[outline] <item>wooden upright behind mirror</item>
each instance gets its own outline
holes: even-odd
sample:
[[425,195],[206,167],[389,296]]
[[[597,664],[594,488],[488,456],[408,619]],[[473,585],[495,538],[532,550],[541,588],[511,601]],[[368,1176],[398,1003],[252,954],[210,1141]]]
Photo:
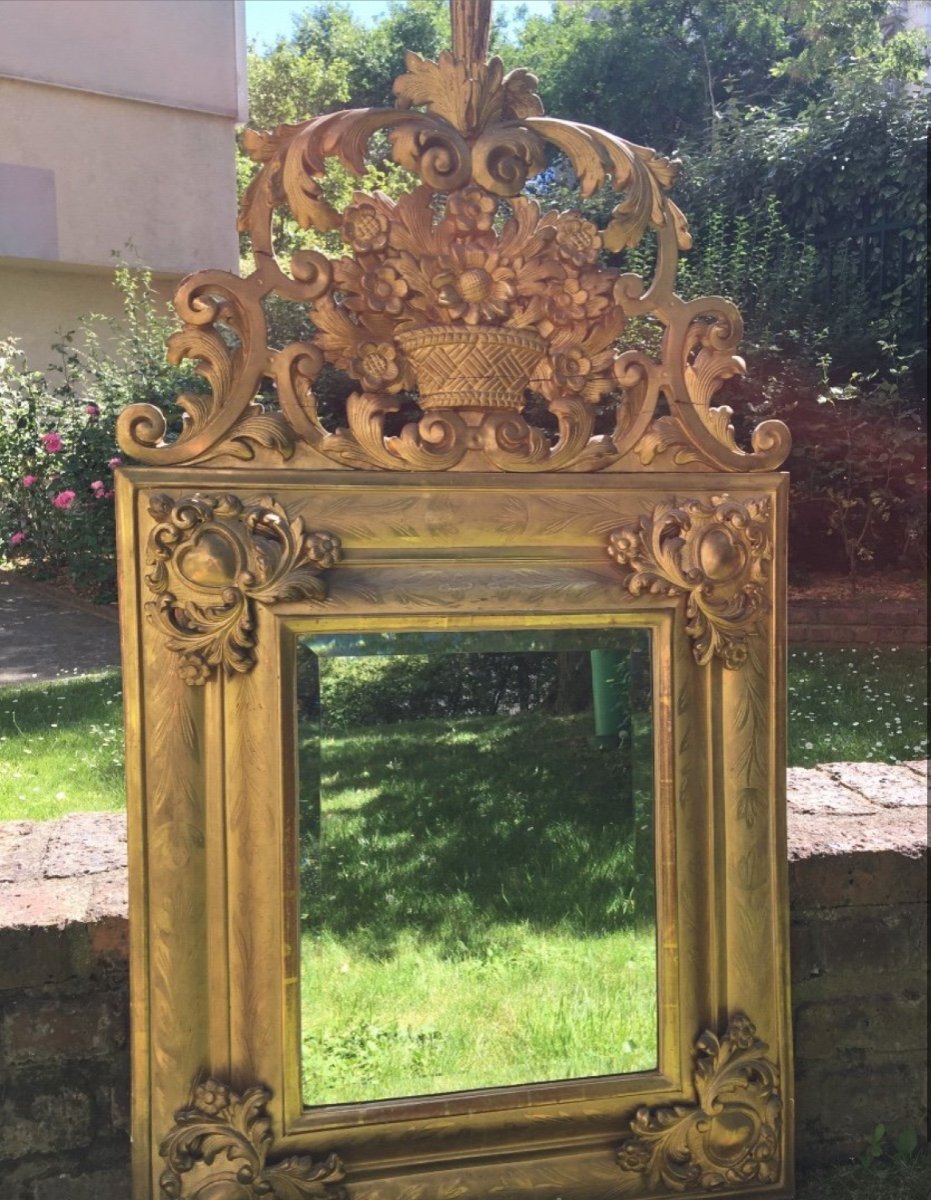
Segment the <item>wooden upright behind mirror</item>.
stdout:
[[[544,116],[533,76],[487,57],[489,0],[452,0],[454,47],[433,64],[409,52],[393,109],[344,110],[246,139],[259,168],[242,209],[256,264],[246,279],[208,270],[183,281],[175,305],[185,323],[169,353],[197,359],[211,391],[179,400],[187,416],[175,430],[155,408],[133,405],[120,418],[121,447],[140,464],[119,472],[118,501],[128,752],[132,954],[134,1200],[485,1200],[791,1195],[793,1110],[786,960],[784,774],[785,426],[766,421],[743,451],[713,394],[739,371],[740,314],[718,296],[685,302],[673,293],[677,254],[690,243],[685,219],[667,195],[678,165],[609,133]],[[379,130],[416,183],[399,201],[358,192],[342,214],[328,205],[319,182],[330,158],[361,175],[368,141]],[[554,150],[572,162],[582,194],[610,186],[620,199],[603,231],[574,213],[547,212],[521,192]],[[306,227],[340,235],[344,257],[299,250],[285,263],[274,253],[273,220],[285,207]],[[309,342],[269,348],[264,304],[271,295],[305,307],[316,331]],[[313,390],[325,366],[355,379],[342,426],[327,427]],[[623,271],[623,252],[649,235],[658,247],[651,280]],[[651,323],[664,327],[659,360],[642,348]]]

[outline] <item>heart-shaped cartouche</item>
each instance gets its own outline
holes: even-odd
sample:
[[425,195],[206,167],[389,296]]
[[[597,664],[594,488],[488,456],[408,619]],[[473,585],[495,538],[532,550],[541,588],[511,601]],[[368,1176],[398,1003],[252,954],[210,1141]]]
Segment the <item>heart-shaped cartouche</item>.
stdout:
[[179,550],[176,559],[177,571],[190,583],[201,588],[222,588],[232,584],[240,569],[240,549],[233,539],[216,529],[208,529],[196,532],[190,543]]

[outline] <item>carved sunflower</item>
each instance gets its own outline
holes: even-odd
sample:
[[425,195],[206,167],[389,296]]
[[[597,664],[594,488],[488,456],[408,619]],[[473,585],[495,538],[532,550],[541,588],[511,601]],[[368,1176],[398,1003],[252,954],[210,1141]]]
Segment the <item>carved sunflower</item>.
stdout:
[[493,196],[476,186],[471,186],[450,194],[447,205],[447,217],[452,223],[456,230],[462,233],[485,232],[490,231],[499,204]]
[[371,201],[364,199],[359,199],[347,207],[343,215],[342,228],[343,239],[358,253],[371,253],[384,250],[388,244],[389,223],[385,214]]
[[366,392],[398,392],[403,386],[396,348],[388,343],[364,342],[359,346],[356,356],[351,360],[350,373],[362,386]]
[[517,279],[512,267],[501,262],[498,254],[478,247],[464,248],[454,246],[453,259],[442,262],[441,268],[432,278],[431,282],[439,309],[453,321],[462,320],[469,325],[505,320],[509,314],[517,290]]

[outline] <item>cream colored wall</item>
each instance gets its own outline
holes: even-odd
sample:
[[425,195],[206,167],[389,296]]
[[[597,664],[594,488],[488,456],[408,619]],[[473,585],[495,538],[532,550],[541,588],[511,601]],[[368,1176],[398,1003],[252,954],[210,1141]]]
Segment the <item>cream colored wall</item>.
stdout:
[[0,76],[36,81],[218,114],[245,121],[243,0],[2,0],[0,7]]
[[[32,369],[45,371],[53,359],[51,347],[65,332],[77,328],[80,314],[98,313],[107,316],[120,317],[123,301],[114,286],[112,273],[92,273],[73,270],[49,269],[42,264],[12,264],[0,261],[0,338],[12,334],[18,338]],[[160,299],[167,302],[173,295],[178,279],[162,277],[153,283]]]
[[45,168],[54,172],[57,219],[58,259],[64,263],[109,267],[113,252],[132,242],[140,259],[156,270],[184,274],[200,264],[235,270],[239,258],[236,230],[235,130],[232,119],[5,79],[0,79],[0,163]]
[[121,303],[111,284],[115,253],[152,268],[168,296],[182,276],[206,266],[239,272],[236,215],[235,126],[246,117],[243,0],[0,0],[0,337],[12,334],[22,340],[34,365],[42,370],[59,329],[75,327],[84,313],[117,313]]

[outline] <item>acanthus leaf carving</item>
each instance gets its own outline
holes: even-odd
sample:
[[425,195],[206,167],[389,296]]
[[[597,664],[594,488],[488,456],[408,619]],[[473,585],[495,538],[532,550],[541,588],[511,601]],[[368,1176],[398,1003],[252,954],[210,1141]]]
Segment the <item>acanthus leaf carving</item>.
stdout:
[[[411,470],[628,471],[656,465],[737,471],[774,469],[789,453],[789,433],[781,422],[765,421],[753,433],[749,452],[737,446],[728,408],[710,405],[724,380],[745,369],[735,351],[742,327],[735,307],[717,296],[684,301],[673,292],[678,254],[692,243],[685,217],[669,197],[681,164],[602,129],[544,115],[534,75],[520,68],[505,75],[500,58],[487,56],[489,6],[480,0],[454,4],[454,47],[430,61],[409,50],[405,70],[395,83],[396,107],[345,109],[267,132],[245,131],[244,146],[260,168],[243,198],[240,227],[250,238],[257,268],[243,280],[223,272],[202,272],[183,282],[175,305],[186,326],[173,340],[172,355],[195,359],[211,390],[209,397],[182,397],[187,419],[171,432],[160,409],[133,404],[121,416],[117,434],[125,454],[148,463],[297,459],[352,469]],[[269,351],[263,301],[273,293],[308,308],[316,347],[328,364],[350,374],[367,402],[353,405],[346,429],[327,431],[315,416],[309,424],[282,395],[280,412],[265,413],[253,402],[265,379],[281,385],[282,375],[266,368],[273,354],[294,357],[295,347]],[[342,213],[326,200],[322,180],[331,159],[362,177],[370,139],[387,133],[393,160],[418,177],[417,185],[395,203],[382,194],[357,192]],[[583,197],[609,186],[619,199],[601,230],[575,212],[545,212],[524,194],[526,182],[547,166],[547,144],[568,156]],[[341,235],[345,253],[335,261],[309,249],[280,264],[272,235],[277,210],[285,207],[303,228]],[[666,327],[660,361],[627,393],[621,380],[638,350],[621,342],[630,315],[650,314]],[[599,255],[636,247],[650,229],[657,235],[657,259],[651,282],[604,264]],[[393,395],[415,398],[423,412],[450,409],[449,421],[411,419],[400,431],[383,428]],[[542,397],[560,428],[555,436],[538,429],[513,437],[530,389]],[[621,387],[614,432],[595,436],[594,409]],[[468,416],[476,407],[505,414],[477,435]],[[668,401],[669,415],[653,418],[661,396]],[[513,216],[500,220],[506,202]]]
[[283,507],[269,497],[262,497],[257,504],[247,505],[236,496],[194,496],[178,500],[166,495],[155,495],[150,501],[150,514],[157,522],[149,537],[149,561],[146,582],[157,598],[145,604],[147,615],[166,635],[168,648],[179,656],[179,673],[191,686],[205,683],[218,668],[229,674],[248,671],[255,665],[254,605],[301,599],[321,602],[327,593],[323,574],[341,559],[340,539],[326,532],[306,532],[300,518],[290,519]]
[[608,553],[624,571],[626,588],[634,597],[646,593],[686,597],[686,631],[692,639],[695,661],[704,666],[717,654],[728,668],[739,668],[748,660],[748,638],[757,633],[760,619],[769,608],[768,573],[773,554],[772,505],[767,497],[739,500],[724,496],[713,496],[709,504],[700,500],[670,501],[659,504],[649,514],[622,524],[609,535]]
[[694,1082],[698,1103],[639,1109],[631,1124],[631,1132],[617,1148],[616,1161],[622,1172],[643,1175],[653,1195],[699,1188],[708,1191],[778,1183],[781,1166],[780,1146],[782,1109],[778,1067],[766,1057],[767,1045],[756,1037],[756,1028],[743,1013],[734,1014],[722,1038],[707,1030],[696,1040]]
[[293,1156],[272,1164],[267,1161],[273,1140],[271,1121],[264,1110],[272,1094],[267,1088],[255,1085],[240,1095],[213,1078],[195,1084],[189,1106],[175,1113],[175,1125],[159,1145],[159,1155],[167,1161],[159,1183],[164,1200],[259,1200],[263,1197],[279,1200],[346,1200],[346,1189],[341,1185],[346,1173],[339,1158],[332,1154],[318,1163],[309,1156]]

